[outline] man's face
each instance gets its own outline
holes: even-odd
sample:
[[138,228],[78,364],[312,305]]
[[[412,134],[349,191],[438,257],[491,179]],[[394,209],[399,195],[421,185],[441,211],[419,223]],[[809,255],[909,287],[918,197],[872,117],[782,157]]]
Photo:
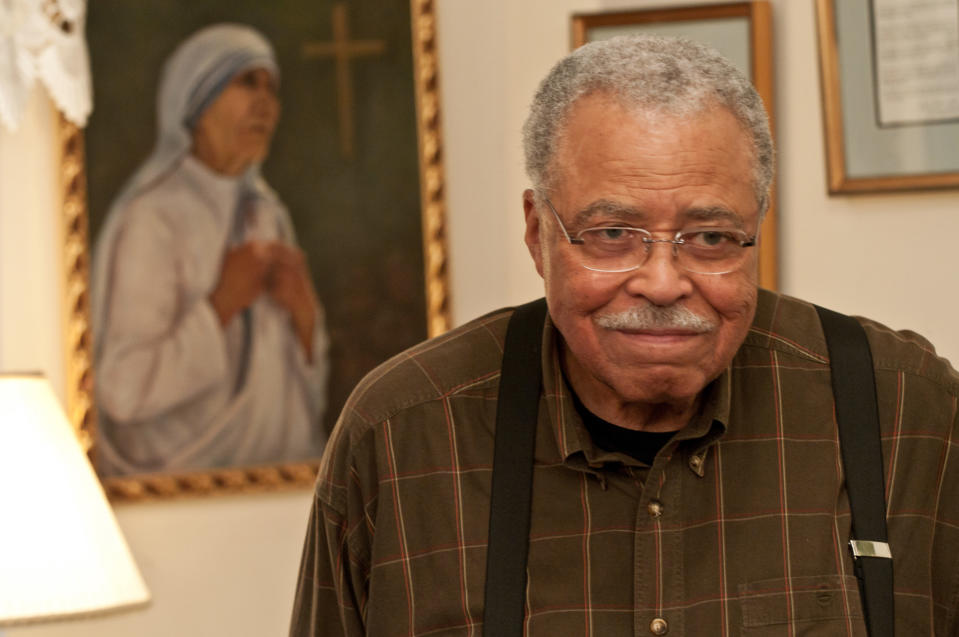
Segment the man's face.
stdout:
[[217,171],[229,174],[238,174],[251,164],[265,160],[279,114],[279,102],[277,97],[275,80],[268,70],[260,68],[247,70],[234,76],[221,93],[201,115],[194,130],[194,148],[198,157]]
[[[569,245],[548,209],[538,210],[530,190],[524,196],[527,244],[544,282],[551,317],[565,340],[561,348],[564,370],[583,403],[601,415],[615,413],[596,405],[668,405],[688,410],[701,390],[727,367],[746,335],[756,307],[757,249],[751,248],[738,270],[720,275],[693,274],[678,267],[670,244],[653,244],[647,261],[638,269],[623,273],[594,272],[581,266],[579,246]],[[687,118],[631,112],[604,94],[594,94],[580,99],[572,108],[553,164],[554,184],[549,198],[572,236],[588,227],[613,223],[643,228],[660,238],[671,238],[680,230],[717,224],[736,227],[753,236],[758,230],[758,206],[752,185],[752,143],[733,116],[725,108],[713,107]],[[602,317],[648,306],[688,310],[702,321],[664,327],[612,327]]]

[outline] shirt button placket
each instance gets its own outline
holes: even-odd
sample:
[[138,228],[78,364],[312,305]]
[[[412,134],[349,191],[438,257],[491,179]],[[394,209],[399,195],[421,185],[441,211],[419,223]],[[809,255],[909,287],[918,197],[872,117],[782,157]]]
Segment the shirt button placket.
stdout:
[[669,629],[667,621],[664,619],[658,617],[653,619],[650,623],[649,629],[652,634],[659,636],[666,635]]
[[[668,630],[668,624],[664,619],[657,617],[650,622],[649,629],[653,635],[665,635]],[[656,499],[651,499],[647,505],[647,511],[650,517],[654,519],[659,519],[663,514],[664,508],[662,502]]]

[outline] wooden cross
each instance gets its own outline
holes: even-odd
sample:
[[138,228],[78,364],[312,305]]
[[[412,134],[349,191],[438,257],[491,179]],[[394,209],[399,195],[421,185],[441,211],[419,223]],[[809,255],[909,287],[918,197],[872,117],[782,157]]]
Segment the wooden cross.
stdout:
[[341,154],[348,159],[352,159],[354,155],[354,131],[353,112],[354,100],[352,79],[350,73],[350,63],[353,58],[379,55],[385,51],[386,45],[383,40],[350,40],[346,3],[338,2],[332,6],[332,22],[333,40],[325,42],[307,42],[302,47],[302,54],[307,59],[325,57],[333,57],[336,67],[337,97]]

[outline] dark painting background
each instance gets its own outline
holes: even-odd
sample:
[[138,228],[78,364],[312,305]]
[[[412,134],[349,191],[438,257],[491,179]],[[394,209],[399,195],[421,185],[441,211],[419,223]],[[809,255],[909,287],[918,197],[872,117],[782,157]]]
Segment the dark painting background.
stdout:
[[113,197],[152,148],[155,140],[155,99],[161,64],[181,40],[203,25],[226,21],[248,23],[262,32],[274,45],[281,70],[280,97],[282,108],[280,121],[263,174],[290,210],[300,243],[308,257],[315,285],[324,307],[331,341],[331,374],[325,427],[331,427],[350,390],[367,371],[390,356],[427,337],[409,0],[355,0],[346,3],[352,40],[384,40],[385,53],[355,59],[349,64],[354,96],[354,157],[346,159],[340,150],[335,65],[332,58],[306,58],[301,51],[305,42],[332,41],[332,1],[302,0],[96,0],[89,5],[87,32],[93,69],[94,110],[86,132],[87,167],[91,237],[95,239]]

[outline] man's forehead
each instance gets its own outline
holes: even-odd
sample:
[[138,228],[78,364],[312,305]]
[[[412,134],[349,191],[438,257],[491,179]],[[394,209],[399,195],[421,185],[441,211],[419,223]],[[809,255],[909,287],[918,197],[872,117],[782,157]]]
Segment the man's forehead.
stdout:
[[553,162],[562,161],[563,156],[576,152],[575,147],[585,142],[595,141],[597,131],[602,129],[603,124],[615,119],[618,125],[616,136],[629,135],[632,129],[642,130],[646,133],[661,133],[694,125],[699,122],[708,122],[711,129],[726,128],[736,133],[750,153],[754,154],[752,137],[732,110],[715,99],[697,100],[688,103],[680,102],[671,105],[653,104],[633,101],[606,91],[597,91],[580,96],[571,105],[556,130]]
[[[742,176],[746,186],[754,191],[756,176],[756,151],[752,137],[730,108],[713,99],[697,102],[694,108],[674,112],[658,106],[632,103],[606,92],[595,92],[579,97],[562,122],[552,156],[548,187],[550,191],[561,190],[571,171],[582,162],[608,159],[608,148],[631,136],[635,139],[633,147],[642,151],[649,147],[649,154],[671,149],[674,139],[680,139],[685,131],[697,129],[710,138],[723,137],[723,146],[731,155],[739,153],[749,159],[749,167]],[[584,151],[591,157],[584,160]]]

